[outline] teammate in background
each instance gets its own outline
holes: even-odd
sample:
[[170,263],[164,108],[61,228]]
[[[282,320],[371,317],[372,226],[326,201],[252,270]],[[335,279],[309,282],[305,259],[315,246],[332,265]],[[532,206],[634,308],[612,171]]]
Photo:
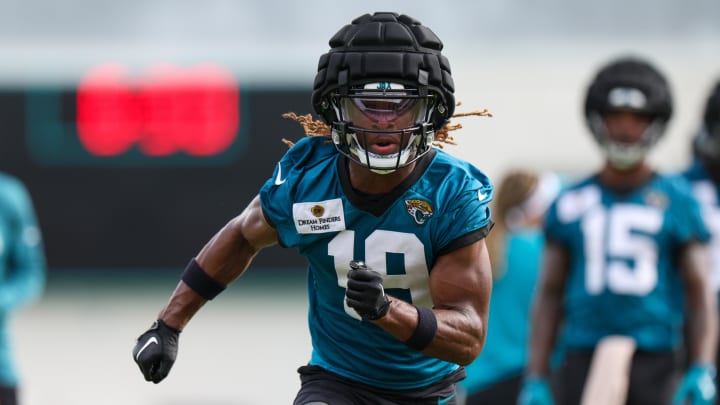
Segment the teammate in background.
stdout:
[[[605,163],[599,172],[565,189],[549,209],[545,225],[547,242],[539,289],[532,315],[530,358],[519,404],[553,404],[549,383],[549,359],[559,327],[563,321],[563,361],[558,371],[555,404],[587,404],[599,398],[586,395],[589,391],[613,399],[611,403],[652,404],[710,404],[714,399],[714,364],[717,334],[717,308],[709,284],[706,244],[710,237],[701,217],[699,204],[692,196],[688,182],[680,177],[659,174],[647,164],[646,155],[661,137],[672,112],[672,98],[667,81],[658,70],[646,61],[635,58],[621,58],[606,65],[595,76],[586,94],[585,113],[589,127],[605,156]],[[683,322],[687,322],[690,369],[683,375]],[[593,363],[602,363],[604,367],[593,367]]]
[[466,368],[467,378],[461,383],[466,393],[466,405],[495,404],[516,404],[524,371],[527,364],[528,328],[531,300],[535,289],[544,243],[544,236],[541,228],[545,212],[561,188],[561,179],[553,173],[537,173],[531,170],[515,169],[508,172],[500,182],[492,204],[493,215],[496,225],[487,240],[493,271],[493,291],[491,301],[486,347],[478,358]]
[[[693,160],[690,166],[683,174],[692,184],[693,193],[700,203],[704,220],[712,236],[710,247],[710,254],[712,266],[711,277],[711,284],[716,294],[720,291],[720,188],[717,187],[720,183],[720,81],[718,81],[711,90],[706,102],[700,130],[692,142],[693,154]],[[720,358],[715,358],[716,370],[720,365]],[[716,374],[716,387],[718,382]]]
[[443,44],[431,30],[410,17],[390,12],[362,15],[333,35],[328,53],[321,55],[312,98],[313,108],[332,129],[332,138],[317,136],[303,138],[294,145],[278,163],[273,174],[242,213],[220,230],[188,264],[181,281],[151,328],[140,336],[132,353],[146,380],[158,383],[166,377],[176,357],[178,337],[195,313],[247,269],[258,251],[274,244],[296,249],[308,259],[309,325],[313,348],[309,363],[299,368],[301,386],[294,404],[456,404],[455,383],[465,376],[463,367],[476,359],[485,342],[491,286],[490,263],[484,239],[492,225],[488,206],[493,190],[488,178],[478,169],[432,146],[438,130],[444,127],[456,107],[449,62],[441,52]]
[[27,304],[41,295],[45,280],[45,258],[39,229],[30,195],[20,180],[9,175],[0,173],[0,404],[5,405],[19,404],[18,388],[19,380],[11,350],[10,333],[7,322],[11,313],[24,304]]

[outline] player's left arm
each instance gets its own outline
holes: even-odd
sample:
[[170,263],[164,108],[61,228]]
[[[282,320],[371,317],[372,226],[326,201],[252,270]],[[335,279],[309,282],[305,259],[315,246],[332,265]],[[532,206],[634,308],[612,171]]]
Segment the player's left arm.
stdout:
[[716,297],[712,289],[709,277],[709,259],[707,250],[705,245],[699,242],[691,242],[682,248],[680,255],[682,274],[685,290],[687,326],[690,349],[690,359],[692,363],[715,364],[716,344],[718,336],[718,317],[716,301]]
[[[463,365],[468,365],[480,354],[485,342],[492,282],[490,262],[485,240],[481,239],[471,244],[439,257],[432,269],[429,280],[431,295],[434,306],[432,312],[436,319],[437,329],[429,344],[420,351],[426,355]],[[374,322],[400,340],[407,343],[418,327],[419,314],[415,306],[401,300],[390,297],[392,302],[386,315]]]

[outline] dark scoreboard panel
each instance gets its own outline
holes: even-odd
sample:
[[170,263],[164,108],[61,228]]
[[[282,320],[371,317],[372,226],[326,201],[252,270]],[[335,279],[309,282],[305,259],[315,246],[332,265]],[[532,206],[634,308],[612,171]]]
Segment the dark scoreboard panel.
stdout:
[[[182,267],[225,222],[239,213],[271,175],[277,161],[287,149],[281,138],[297,139],[303,136],[302,127],[280,116],[289,111],[305,114],[311,111],[309,90],[206,85],[189,88],[166,83],[111,87],[107,82],[95,87],[84,82],[73,88],[6,88],[0,90],[0,121],[3,125],[0,140],[0,170],[13,174],[25,182],[32,196],[43,233],[49,266],[54,269],[73,268]],[[261,266],[277,267],[300,266],[304,263],[294,250],[274,247],[258,255],[256,263]]]

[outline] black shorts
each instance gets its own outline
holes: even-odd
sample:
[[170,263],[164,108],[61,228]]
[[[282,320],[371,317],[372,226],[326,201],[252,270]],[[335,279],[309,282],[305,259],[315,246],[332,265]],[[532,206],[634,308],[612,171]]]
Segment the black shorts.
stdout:
[[0,386],[0,405],[17,405],[17,388],[13,386]]
[[521,372],[513,376],[502,379],[489,385],[478,391],[468,395],[466,401],[466,405],[505,405],[516,405],[524,377],[521,370]]
[[[676,388],[682,375],[683,366],[682,353],[666,351],[662,352],[653,352],[638,350],[633,355],[628,389],[627,404],[640,405],[668,405],[672,403],[672,399]],[[553,379],[553,391],[556,398],[555,405],[579,404],[582,396],[582,391],[592,362],[593,350],[567,350],[562,364]]]
[[303,366],[298,369],[301,380],[301,386],[293,405],[364,405],[368,404],[381,405],[458,405],[455,383],[465,378],[466,374],[464,368],[460,368],[437,383],[421,388],[409,390],[386,390],[359,383],[337,375],[317,366]]

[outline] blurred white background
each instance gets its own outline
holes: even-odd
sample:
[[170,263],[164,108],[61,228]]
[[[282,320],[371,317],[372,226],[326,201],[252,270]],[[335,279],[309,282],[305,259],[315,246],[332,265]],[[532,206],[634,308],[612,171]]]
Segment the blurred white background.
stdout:
[[131,354],[137,336],[150,326],[160,308],[164,305],[176,281],[170,278],[159,284],[131,286],[130,280],[120,288],[116,285],[97,283],[98,279],[53,288],[40,303],[21,312],[12,324],[15,347],[21,377],[20,398],[23,405],[236,405],[291,404],[300,385],[296,368],[308,362],[310,350],[309,336],[306,332],[306,301],[301,276],[292,278],[296,288],[289,286],[287,280],[238,282],[206,306],[182,333],[179,342],[179,356],[168,378],[157,385],[144,380]]
[[[510,166],[522,166],[580,174],[596,169],[601,159],[585,127],[581,113],[585,87],[597,68],[611,58],[623,54],[636,54],[650,58],[668,76],[675,94],[675,114],[667,133],[651,157],[661,170],[676,170],[688,163],[690,139],[698,124],[701,110],[711,84],[720,77],[720,3],[716,0],[609,0],[591,3],[572,0],[416,1],[384,1],[342,2],[327,0],[289,1],[135,0],[2,0],[0,18],[0,86],[73,85],[93,66],[116,61],[138,72],[161,62],[185,66],[207,62],[222,64],[235,73],[241,86],[269,86],[311,88],[319,55],[327,51],[327,41],[339,28],[361,14],[376,11],[396,11],[409,14],[431,28],[444,42],[457,88],[458,112],[487,108],[495,117],[462,119],[463,129],[454,134],[459,144],[446,150],[471,161],[495,178]],[[160,385],[146,384],[129,357],[133,341],[151,322],[175,285],[171,279],[166,288],[88,293],[71,289],[62,294],[49,294],[42,302],[21,312],[13,322],[25,405],[61,405],[290,404],[299,383],[294,369],[309,357],[309,342],[305,326],[304,283],[298,282],[296,293],[281,295],[241,288],[204,309],[182,336],[179,360],[169,379]]]
[[582,121],[581,106],[584,90],[594,71],[611,58],[623,54],[638,54],[651,60],[670,78],[676,101],[676,112],[666,136],[653,155],[653,160],[666,169],[680,168],[687,162],[690,134],[696,130],[700,110],[711,84],[720,77],[720,2],[709,0],[682,2],[674,0],[609,0],[591,3],[570,0],[452,1],[388,1],[340,2],[328,0],[303,1],[165,0],[143,1],[73,0],[54,2],[46,0],[4,0],[0,23],[0,83],[76,83],[89,68],[114,61],[139,72],[161,62],[185,66],[205,62],[220,63],[236,73],[241,86],[296,86],[310,89],[319,55],[327,51],[329,38],[342,26],[361,14],[376,11],[397,11],[411,15],[435,31],[445,43],[445,53],[451,61],[457,88],[455,97],[464,104],[458,111],[487,107],[496,116],[491,119],[464,119],[465,129],[455,136],[462,146],[448,149],[475,163],[494,177],[508,166],[520,164],[566,171],[590,170],[600,159]]

